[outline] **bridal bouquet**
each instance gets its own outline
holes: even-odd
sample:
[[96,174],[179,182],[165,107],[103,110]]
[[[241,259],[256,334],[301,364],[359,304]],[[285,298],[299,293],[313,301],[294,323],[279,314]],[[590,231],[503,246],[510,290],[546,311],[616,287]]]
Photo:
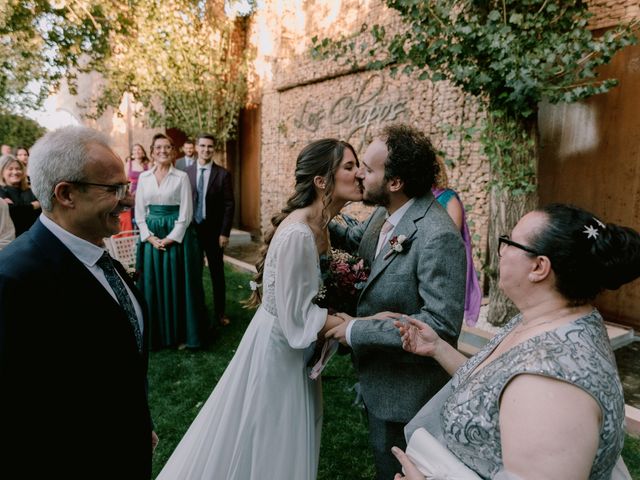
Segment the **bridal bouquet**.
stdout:
[[355,316],[358,298],[367,281],[370,271],[363,259],[356,257],[344,251],[332,248],[329,255],[321,259],[321,269],[323,280],[323,286],[316,298],[319,305],[329,309],[331,313],[344,312]]
[[[342,250],[332,249],[327,257],[321,258],[321,268],[323,285],[316,298],[316,304],[328,309],[331,314],[342,312],[355,316],[357,303],[360,292],[364,288],[370,272],[363,259],[357,258]],[[316,379],[325,367],[329,360],[338,349],[339,345],[337,341],[332,339],[324,342],[318,342],[313,355],[309,364],[312,368],[308,376],[312,379]]]

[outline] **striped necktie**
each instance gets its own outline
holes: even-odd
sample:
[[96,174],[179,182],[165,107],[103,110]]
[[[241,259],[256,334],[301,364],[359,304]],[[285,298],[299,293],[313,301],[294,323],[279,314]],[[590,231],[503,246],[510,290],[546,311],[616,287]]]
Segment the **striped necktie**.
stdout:
[[119,276],[108,253],[104,252],[101,258],[98,260],[97,265],[102,269],[107,280],[117,298],[118,302],[123,309],[133,329],[138,350],[140,353],[142,350],[142,335],[133,303],[130,297],[123,280]]

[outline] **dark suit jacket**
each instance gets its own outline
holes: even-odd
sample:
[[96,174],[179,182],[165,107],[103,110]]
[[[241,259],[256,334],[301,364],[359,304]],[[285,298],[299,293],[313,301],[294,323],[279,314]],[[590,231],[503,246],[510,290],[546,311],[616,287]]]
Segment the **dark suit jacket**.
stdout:
[[[142,355],[138,353],[132,328],[122,308],[86,268],[39,220],[34,226],[0,253],[0,457],[0,478],[14,478],[7,471],[19,472],[21,478],[109,479],[149,479],[151,475],[151,422],[146,392],[147,347],[145,343]],[[117,261],[118,270],[146,312],[144,300]]]
[[[203,223],[205,224],[207,233],[211,235],[211,240],[217,242],[219,235],[230,236],[233,219],[235,204],[233,192],[232,177],[230,172],[212,162],[212,168],[205,198],[206,212],[206,217]],[[197,172],[198,164],[197,162],[186,169],[192,187],[194,212],[197,204]]]
[[[186,157],[182,157],[176,160],[175,167],[176,168],[183,171],[186,171],[187,167],[186,162]],[[195,161],[197,162],[197,158]]]

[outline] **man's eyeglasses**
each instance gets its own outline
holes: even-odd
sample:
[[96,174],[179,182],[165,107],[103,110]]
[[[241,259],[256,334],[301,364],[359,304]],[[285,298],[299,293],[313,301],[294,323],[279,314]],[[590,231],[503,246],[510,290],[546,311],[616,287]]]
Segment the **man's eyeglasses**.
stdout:
[[122,184],[104,184],[88,182],[74,181],[70,183],[78,185],[93,186],[105,188],[109,192],[115,194],[117,200],[121,200],[125,198],[129,192],[131,183],[129,182]]
[[512,246],[532,254],[535,255],[542,255],[535,250],[531,248],[511,240],[508,235],[503,235],[498,238],[499,242],[498,255],[500,257],[502,256],[503,248],[506,245]]

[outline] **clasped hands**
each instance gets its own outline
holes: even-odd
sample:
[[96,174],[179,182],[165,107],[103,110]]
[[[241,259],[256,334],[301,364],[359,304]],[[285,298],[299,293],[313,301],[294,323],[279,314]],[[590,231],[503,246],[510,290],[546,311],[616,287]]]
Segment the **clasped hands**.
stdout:
[[168,247],[174,243],[175,243],[175,240],[168,238],[160,239],[156,236],[152,236],[148,238],[148,242],[155,248],[162,251],[166,251],[167,247]]
[[[434,356],[439,345],[440,338],[436,332],[426,323],[403,314],[384,311],[369,317],[357,317],[357,320],[393,320],[394,325],[398,330],[402,340],[402,345],[403,349],[409,352],[423,356]],[[328,330],[325,335],[326,338],[333,338],[339,341],[342,345],[348,346],[346,339],[346,331],[349,324],[355,318],[345,313],[334,314],[343,320],[340,324]]]
[[346,340],[346,334],[347,328],[350,322],[355,319],[360,320],[392,320],[400,317],[402,315],[400,314],[384,311],[368,317],[359,317],[355,318],[346,313],[336,313],[335,316],[341,318],[342,322],[338,325],[328,330],[325,335],[326,338],[333,338],[340,342],[343,346],[349,346]]

